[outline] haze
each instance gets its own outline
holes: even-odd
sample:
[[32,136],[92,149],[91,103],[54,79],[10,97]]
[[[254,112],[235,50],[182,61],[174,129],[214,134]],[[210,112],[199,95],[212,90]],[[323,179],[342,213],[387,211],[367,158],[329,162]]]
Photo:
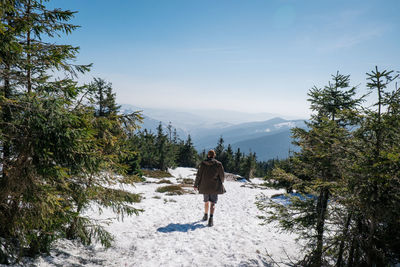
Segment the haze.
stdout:
[[73,10],[80,10],[73,22],[83,27],[63,40],[81,47],[79,63],[95,63],[90,74],[93,77],[101,77],[113,83],[118,102],[142,107],[192,109],[222,109],[257,113],[262,112],[275,113],[293,117],[308,117],[307,91],[314,85],[324,86],[336,71],[351,75],[353,83],[363,89],[365,82],[365,74],[377,65],[382,68],[399,70],[400,55],[398,51],[400,18],[399,20],[400,0],[374,1],[352,1],[344,0],[316,1],[274,0],[270,1],[212,0],[190,1],[179,0],[113,1],[98,0],[94,1],[69,0],[65,1],[54,1],[54,5]]

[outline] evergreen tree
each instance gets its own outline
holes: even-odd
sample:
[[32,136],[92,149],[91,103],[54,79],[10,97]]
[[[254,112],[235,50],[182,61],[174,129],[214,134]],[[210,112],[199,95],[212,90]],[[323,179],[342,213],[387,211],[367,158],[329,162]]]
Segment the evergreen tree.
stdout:
[[221,135],[218,141],[217,145],[214,150],[216,154],[216,159],[221,160],[222,156],[223,158],[224,149],[225,151],[224,144],[224,140],[222,136]]
[[233,172],[237,174],[241,173],[240,172],[242,159],[243,159],[243,155],[240,150],[240,148],[239,147],[235,153],[234,158],[234,165]]
[[202,160],[206,159],[207,155],[207,153],[205,149],[203,149],[201,153],[199,155],[199,159]]
[[275,161],[273,158],[272,160],[264,161],[257,161],[255,175],[257,177],[266,177],[274,167],[275,165]]
[[278,216],[271,213],[270,220],[278,220],[281,224],[282,228],[289,231],[297,231],[307,243],[308,250],[301,264],[309,266],[319,266],[327,264],[326,258],[328,253],[326,248],[332,246],[325,237],[327,236],[326,222],[331,216],[328,209],[329,198],[341,188],[346,172],[346,166],[350,160],[346,156],[350,153],[346,148],[351,147],[351,135],[348,129],[357,121],[357,108],[363,99],[355,97],[355,87],[350,87],[348,76],[337,73],[329,84],[322,89],[315,87],[309,91],[312,114],[311,121],[307,123],[308,129],[293,128],[293,135],[296,139],[295,144],[303,149],[292,158],[296,161],[296,170],[290,170],[294,173],[288,173],[280,169],[273,173],[279,181],[286,179],[289,184],[294,186],[305,194],[310,194],[316,197],[304,197],[304,201],[293,199],[290,205],[285,208],[272,204],[279,212]]
[[245,156],[245,157],[243,160],[241,167],[241,175],[245,177],[248,181],[249,180],[254,177],[254,173],[256,169],[256,154],[250,152],[249,155]]
[[214,149],[216,153],[216,154],[215,158],[221,162],[224,167],[224,169],[227,164],[227,157],[224,145],[224,140],[222,136],[220,136],[220,137],[217,144],[216,148]]
[[[164,133],[164,132],[161,122],[157,129],[157,135],[154,134],[145,129],[130,137],[130,143],[133,151],[139,151],[138,156],[140,159],[140,166],[144,168],[161,168],[165,169],[177,166],[192,167],[196,166],[198,159],[197,151],[195,150],[190,134],[185,142],[179,139],[174,133],[170,141],[169,137],[169,133]],[[171,124],[170,129],[172,133],[172,126]],[[176,128],[173,132],[176,132]]]
[[234,170],[234,164],[235,166],[234,159],[234,154],[232,148],[230,144],[229,143],[226,152],[226,165],[224,166],[225,170],[225,171],[229,172],[233,172]]
[[178,165],[184,167],[196,167],[197,159],[197,152],[194,147],[190,136],[189,134],[187,140],[180,148],[180,149],[178,157]]
[[[387,266],[400,261],[400,223],[398,219],[400,215],[400,202],[399,198],[400,186],[400,156],[400,116],[399,107],[400,91],[397,87],[392,91],[387,91],[387,86],[399,77],[392,71],[379,71],[377,67],[371,73],[367,73],[367,86],[371,93],[375,93],[378,101],[370,108],[364,109],[361,124],[354,134],[357,140],[354,167],[351,172],[352,177],[349,183],[349,190],[353,194],[351,199],[348,203],[348,209],[352,211],[350,221],[355,223],[349,225],[350,240],[346,239],[349,252],[342,257],[347,256],[349,265]],[[361,239],[364,242],[356,242]]]
[[179,140],[176,128],[174,128],[172,140],[172,143],[176,145],[177,143],[178,145],[178,138]]
[[169,142],[173,142],[172,135],[172,125],[170,121],[167,127],[167,131],[168,137]]
[[170,167],[174,167],[175,165],[175,156],[176,156],[173,150],[172,143],[168,142],[168,138],[166,134],[164,134],[161,122],[160,123],[157,129],[156,144],[157,150],[157,154],[158,168],[161,170],[165,170]]
[[[0,263],[12,263],[20,257],[49,251],[52,241],[61,237],[73,237],[88,245],[96,237],[106,246],[110,245],[111,235],[99,225],[82,216],[82,212],[90,201],[95,201],[101,205],[111,207],[121,214],[131,214],[138,211],[124,203],[137,201],[140,197],[131,195],[124,199],[104,198],[105,192],[116,197],[120,195],[116,190],[102,188],[103,183],[113,177],[100,177],[104,170],[120,169],[117,155],[103,149],[102,142],[98,137],[98,129],[93,122],[96,120],[93,107],[86,105],[90,92],[84,87],[79,87],[73,79],[77,73],[87,71],[89,66],[72,64],[79,49],[69,45],[56,44],[48,40],[55,36],[71,33],[77,26],[68,23],[75,12],[58,9],[48,10],[44,4],[47,1],[31,0],[2,1],[0,11],[0,144],[2,151],[0,158],[1,171],[0,176]],[[55,70],[66,74],[64,78],[55,79],[49,75]],[[136,117],[130,117],[133,129]],[[115,126],[122,127],[120,123],[110,120]],[[77,96],[83,96],[82,102]]]
[[131,137],[130,141],[133,147],[137,146],[136,147],[140,154],[140,166],[144,168],[156,168],[158,167],[157,158],[157,153],[156,136],[152,133],[147,131],[147,129],[143,129],[145,130],[139,133],[139,134],[132,137]]
[[112,85],[111,83],[107,83],[104,79],[98,78],[94,78],[94,81],[89,84],[89,90],[94,93],[94,98],[96,106],[96,117],[106,117],[112,115],[116,115],[120,108],[116,103],[116,96],[113,92]]

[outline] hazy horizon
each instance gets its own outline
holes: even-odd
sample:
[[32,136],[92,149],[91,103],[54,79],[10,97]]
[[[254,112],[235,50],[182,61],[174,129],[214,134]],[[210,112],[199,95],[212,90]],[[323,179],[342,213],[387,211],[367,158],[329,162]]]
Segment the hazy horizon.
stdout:
[[[199,116],[203,115],[203,118],[209,116],[214,113],[215,117],[215,121],[236,124],[247,122],[254,122],[265,121],[269,120],[273,118],[281,118],[287,120],[306,120],[310,117],[293,116],[275,113],[265,112],[253,112],[237,110],[230,109],[196,108],[169,107],[165,107],[165,108],[157,106],[156,107],[146,106],[148,107],[134,105],[127,103],[119,103],[119,105],[135,107],[137,111],[143,111],[143,115],[144,114],[148,113],[150,118],[155,119],[157,118],[151,116],[154,112],[149,112],[149,110],[154,111],[164,111],[168,112],[185,113],[191,114],[195,116]],[[240,115],[241,116],[235,119],[231,119],[236,115]],[[226,114],[230,115],[228,119],[226,119]],[[168,123],[168,120],[162,120],[166,123]],[[169,114],[163,114],[166,116]]]

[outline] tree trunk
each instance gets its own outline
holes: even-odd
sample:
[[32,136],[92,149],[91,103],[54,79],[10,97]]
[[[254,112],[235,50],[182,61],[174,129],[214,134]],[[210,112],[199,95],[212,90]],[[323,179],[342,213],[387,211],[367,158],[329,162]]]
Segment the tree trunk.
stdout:
[[343,256],[345,241],[346,236],[347,238],[348,230],[350,225],[352,214],[353,213],[349,213],[347,217],[347,218],[344,229],[343,230],[343,236],[340,244],[336,266],[339,267],[343,266]]
[[357,229],[352,239],[351,247],[349,253],[348,261],[347,266],[351,267],[354,266],[359,266],[359,250],[357,242],[357,237],[361,235],[362,231],[362,223],[360,218],[357,218]]
[[323,242],[324,226],[326,217],[328,198],[329,200],[329,189],[327,188],[322,188],[318,199],[317,210],[317,246],[314,253],[312,261],[312,266],[322,266],[322,260]]
[[367,248],[366,253],[367,251],[367,256],[366,258],[368,267],[369,266],[375,266],[376,264],[376,252],[374,248],[374,237],[376,228],[376,224],[374,216],[373,215],[368,226],[368,231]]
[[353,263],[354,259],[355,243],[355,237],[353,237],[352,240],[348,258],[347,266],[354,266]]
[[[5,184],[7,183],[8,177],[9,160],[11,156],[11,147],[10,142],[6,139],[4,140],[3,141],[3,146],[2,169],[2,178],[0,182],[1,188],[5,188]],[[10,79],[9,78],[10,70],[10,66],[6,64],[5,73],[5,74],[3,78],[4,80],[4,90],[3,94],[6,101],[10,99],[11,97]],[[2,121],[3,119],[3,124],[6,125],[11,122],[11,109],[8,103],[4,105],[3,109],[3,111],[4,109]],[[8,126],[5,126],[4,130],[7,136],[7,130]]]
[[[7,102],[1,107],[3,110],[2,122],[5,127],[2,127],[5,135],[2,145],[2,160],[1,158],[2,170],[0,180],[0,215],[4,217],[1,220],[4,225],[0,225],[0,236],[3,237],[8,236],[10,231],[11,230],[9,226],[12,225],[12,202],[8,198],[10,194],[8,185],[10,181],[9,174],[10,166],[9,166],[11,155],[11,144],[8,138],[9,129],[9,125],[8,125],[11,121],[11,108]],[[6,64],[3,78],[4,82],[4,87],[3,94],[5,101],[10,100],[11,96],[10,73],[10,65]],[[4,258],[0,254],[1,261],[6,262],[8,258]]]
[[27,91],[29,94],[32,90],[31,73],[31,53],[30,48],[31,44],[30,31],[28,31],[27,36],[27,49],[28,47],[27,56]]
[[[30,93],[32,89],[31,72],[31,32],[30,28],[27,32],[27,67],[26,65],[27,71],[27,92]],[[31,1],[29,0],[28,3],[26,13],[27,11],[27,16],[29,16],[31,12]]]

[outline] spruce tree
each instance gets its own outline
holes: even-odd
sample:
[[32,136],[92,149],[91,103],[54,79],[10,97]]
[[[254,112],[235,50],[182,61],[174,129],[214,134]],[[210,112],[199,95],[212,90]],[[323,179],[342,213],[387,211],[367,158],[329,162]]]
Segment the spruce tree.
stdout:
[[207,155],[207,153],[205,149],[203,149],[201,153],[199,155],[199,159],[202,160],[206,159]]
[[234,164],[235,166],[234,159],[234,155],[232,147],[229,143],[228,146],[226,150],[226,164],[225,167],[224,165],[225,171],[229,172],[233,172],[234,170]]
[[[295,144],[301,147],[301,151],[294,155],[297,170],[292,170],[296,176],[281,170],[274,173],[278,180],[287,179],[289,183],[306,195],[303,201],[294,199],[287,207],[282,207],[274,203],[270,204],[279,211],[279,216],[271,213],[270,220],[278,220],[281,224],[282,228],[289,231],[297,231],[303,239],[307,241],[307,252],[301,264],[309,266],[320,266],[325,264],[328,254],[326,248],[330,246],[327,237],[326,221],[331,217],[328,207],[329,200],[336,191],[343,186],[342,181],[346,174],[346,166],[349,160],[345,157],[350,153],[347,149],[352,142],[349,128],[357,123],[357,109],[363,98],[355,98],[356,88],[349,85],[349,76],[337,73],[329,84],[321,89],[314,86],[309,92],[312,114],[311,121],[307,123],[308,129],[293,128],[293,135],[296,140]],[[306,196],[311,193],[312,197]]]
[[149,132],[146,128],[144,130],[135,135],[130,138],[130,142],[132,145],[132,147],[136,147],[136,149],[141,152],[139,152],[140,158],[140,166],[143,168],[156,168],[158,167],[157,158],[157,150],[156,137],[153,133]]
[[239,174],[241,169],[241,164],[243,156],[243,155],[240,150],[240,148],[238,148],[234,155],[234,167],[232,172],[236,173],[234,174]]
[[399,196],[400,188],[400,136],[399,132],[400,126],[400,115],[399,108],[400,90],[396,88],[390,92],[387,87],[399,77],[392,71],[381,71],[376,67],[374,71],[367,73],[367,87],[370,92],[376,95],[376,101],[372,107],[364,109],[360,127],[355,131],[356,145],[355,161],[351,178],[349,182],[349,190],[354,196],[348,203],[349,209],[353,210],[352,222],[350,232],[351,239],[347,242],[350,252],[345,255],[349,264],[373,266],[387,266],[400,261],[400,231],[400,224],[398,219],[400,215],[400,200]]
[[224,149],[225,151],[224,144],[224,140],[222,136],[220,136],[220,139],[219,137],[217,145],[214,149],[214,150],[216,154],[216,159],[221,160],[222,156],[223,158]]
[[[45,5],[46,1],[31,0],[2,1],[0,11],[0,130],[0,141],[3,151],[0,157],[1,172],[0,177],[0,263],[12,263],[20,257],[49,251],[51,243],[58,238],[72,236],[87,244],[97,238],[105,245],[110,245],[111,236],[99,225],[82,216],[82,212],[90,201],[96,201],[102,206],[112,207],[122,215],[138,211],[124,203],[136,201],[140,198],[132,195],[127,198],[113,201],[104,198],[106,191],[117,197],[119,193],[101,186],[112,178],[99,175],[105,170],[121,169],[116,155],[104,150],[95,125],[94,110],[88,103],[87,97],[90,93],[85,86],[80,86],[73,80],[79,72],[87,72],[89,65],[72,65],[79,49],[69,45],[56,44],[52,41],[44,41],[60,35],[71,33],[77,26],[67,23],[75,13],[71,11],[58,9],[48,10]],[[50,75],[54,69],[65,75],[56,79]],[[118,127],[123,126],[112,120]]]
[[176,155],[174,152],[172,144],[168,140],[168,136],[164,133],[161,122],[160,122],[158,127],[157,128],[156,144],[157,150],[157,157],[158,165],[157,167],[161,170],[167,170],[167,168],[176,166],[175,165],[175,159]]
[[188,137],[185,143],[180,146],[180,148],[178,158],[178,165],[184,167],[196,167],[197,161],[197,152],[194,147],[192,141],[191,137],[189,134]]
[[224,169],[227,164],[227,157],[224,145],[224,140],[222,136],[219,137],[217,145],[214,150],[215,150],[216,155],[215,158],[221,162],[224,167]]
[[99,78],[93,78],[95,80],[88,85],[90,91],[92,92],[96,107],[96,117],[105,117],[117,114],[120,108],[116,103],[116,96],[113,91],[112,84],[107,82],[103,79]]
[[251,152],[246,156],[245,156],[241,165],[241,175],[245,177],[248,181],[249,180],[254,177],[254,175],[256,168],[256,154]]

